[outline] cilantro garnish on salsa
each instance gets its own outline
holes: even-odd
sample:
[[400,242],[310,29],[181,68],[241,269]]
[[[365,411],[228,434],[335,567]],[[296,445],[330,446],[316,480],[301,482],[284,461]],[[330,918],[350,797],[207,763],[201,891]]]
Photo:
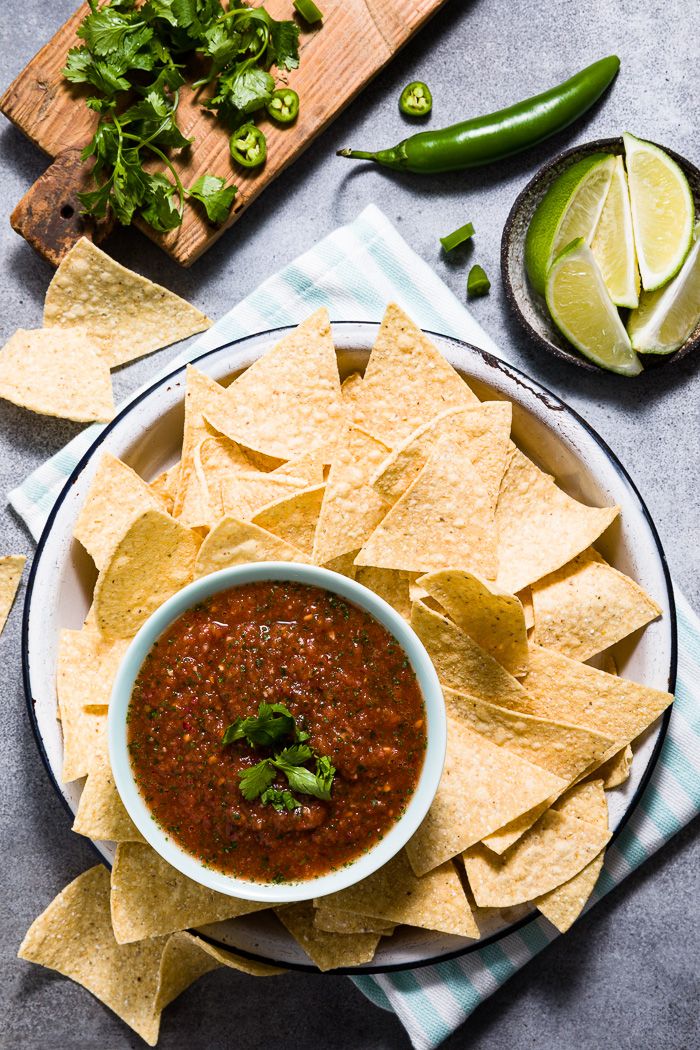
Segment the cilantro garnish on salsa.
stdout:
[[182,615],[156,643],[144,661],[134,686],[128,714],[128,739],[131,765],[140,791],[156,820],[183,849],[217,870],[259,882],[316,878],[349,862],[378,842],[399,818],[418,784],[426,746],[425,714],[419,685],[405,653],[390,633],[368,613],[333,593],[300,583],[263,581],[224,590]]

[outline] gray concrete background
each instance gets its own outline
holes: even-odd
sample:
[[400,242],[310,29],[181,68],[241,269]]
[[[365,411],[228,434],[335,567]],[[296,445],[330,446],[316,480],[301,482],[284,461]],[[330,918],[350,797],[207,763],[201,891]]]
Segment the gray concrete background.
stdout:
[[[585,373],[559,363],[527,343],[506,307],[498,278],[500,232],[515,194],[546,158],[565,146],[627,129],[670,146],[698,164],[697,116],[698,4],[693,0],[511,3],[507,0],[451,1],[328,131],[189,272],[179,269],[135,231],[120,232],[108,246],[118,258],[183,295],[216,318],[273,271],[374,200],[461,299],[464,294],[467,262],[440,258],[438,236],[470,219],[477,229],[472,258],[484,265],[494,284],[489,297],[474,304],[473,313],[521,366],[576,407],[611,445],[638,484],[659,529],[675,578],[697,609],[700,605],[699,497],[700,356],[633,382]],[[488,1001],[444,1047],[488,1050],[634,1048],[689,1050],[699,1045],[700,927],[698,920],[700,852],[698,821]],[[0,1047],[15,1050],[122,1050],[144,1044],[84,990],[54,974],[17,961],[14,954],[29,923],[67,882],[95,861],[89,846],[73,834],[40,762],[25,713],[20,677],[20,600],[0,641],[0,825],[3,833],[0,867]],[[339,146],[378,147],[392,144],[407,132],[395,105],[400,88],[412,78],[425,79],[434,91],[434,121],[445,124],[513,102],[557,82],[585,64],[613,51],[622,57],[622,72],[608,99],[585,120],[535,151],[488,170],[421,180],[352,166],[333,155]],[[408,1039],[396,1018],[371,1006],[346,978],[293,975],[262,982],[219,971],[196,984],[165,1012],[160,1045],[165,1050],[316,1046],[337,1050],[407,1048]],[[17,327],[38,327],[50,270],[8,226],[10,209],[47,164],[41,154],[3,121],[0,130],[1,341]],[[0,411],[0,488],[6,492],[77,431],[74,425],[31,415],[3,402]],[[75,0],[5,0],[0,7],[0,85],[5,86],[73,9]],[[136,387],[177,352],[172,348],[122,370],[117,377],[118,395]],[[31,553],[32,545],[21,523],[6,509],[0,512],[0,551]]]

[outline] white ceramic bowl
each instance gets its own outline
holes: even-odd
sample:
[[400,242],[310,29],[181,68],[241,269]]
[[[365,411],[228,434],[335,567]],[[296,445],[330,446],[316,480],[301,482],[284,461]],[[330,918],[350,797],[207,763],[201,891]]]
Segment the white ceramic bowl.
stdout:
[[[670,577],[659,538],[641,496],[613,453],[579,416],[546,389],[519,370],[468,344],[435,334],[433,341],[482,398],[510,399],[513,404],[513,437],[517,444],[574,497],[592,505],[620,504],[622,516],[605,534],[602,552],[613,565],[637,580],[662,608],[663,616],[613,649],[622,676],[659,689],[674,690],[677,655],[674,603]],[[53,509],[37,549],[27,585],[23,630],[23,672],[29,715],[46,769],[72,821],[79,803],[84,781],[61,783],[63,747],[55,687],[58,639],[61,628],[79,629],[90,606],[96,573],[89,557],[71,535],[103,452],[112,452],[149,480],[179,460],[182,440],[185,367],[152,384],[118,415],[87,448]],[[393,936],[381,940],[374,962],[358,967],[358,972],[379,972],[431,964],[476,951],[528,924],[546,923],[527,905],[491,913],[484,922],[480,941],[409,927],[398,927]],[[269,911],[261,911],[204,929],[218,945],[253,958],[290,969],[315,970],[303,950]],[[635,807],[657,760],[671,708],[634,744],[635,758],[629,780],[609,794],[610,829],[617,836]],[[195,361],[197,367],[214,379],[228,383],[291,329],[275,329],[211,350]],[[378,323],[347,321],[332,323],[341,377],[364,368],[379,328]],[[95,841],[95,849],[108,864],[114,860],[115,844]]]
[[[239,564],[196,580],[165,601],[144,623],[126,651],[116,677],[110,701],[108,727],[110,760],[116,785],[128,813],[142,835],[167,862],[193,880],[216,891],[249,900],[277,904],[309,899],[338,891],[365,878],[392,859],[419,827],[435,796],[443,768],[446,744],[446,718],[443,696],[437,675],[424,647],[407,622],[386,601],[362,585],[335,572],[315,566],[282,562]],[[127,745],[127,713],[136,676],[154,643],[184,612],[214,594],[241,585],[265,580],[290,581],[315,586],[339,595],[368,612],[392,634],[408,658],[420,686],[426,712],[427,746],[422,770],[415,792],[402,815],[377,844],[348,864],[328,874],[307,880],[279,884],[255,882],[235,877],[206,866],[167,835],[154,818],[139,791],[134,778]]]

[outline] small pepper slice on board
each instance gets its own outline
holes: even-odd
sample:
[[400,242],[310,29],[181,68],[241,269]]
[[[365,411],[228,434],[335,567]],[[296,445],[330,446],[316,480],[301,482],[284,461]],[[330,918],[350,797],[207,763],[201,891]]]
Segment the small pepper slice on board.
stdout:
[[267,147],[264,133],[253,122],[243,125],[232,134],[230,141],[230,152],[234,161],[245,168],[255,168],[263,164],[267,155]]
[[296,120],[299,110],[299,97],[297,92],[289,88],[275,90],[270,101],[267,105],[267,112],[275,121],[281,124],[290,124]]
[[399,102],[399,108],[404,115],[416,117],[419,116],[427,116],[430,112],[432,108],[432,95],[429,88],[424,82],[410,82],[402,91]]
[[469,271],[467,282],[467,293],[470,298],[476,298],[486,295],[490,289],[491,284],[483,268],[476,263]]
[[323,14],[312,0],[294,0],[293,6],[301,17],[309,24],[314,24],[323,20]]

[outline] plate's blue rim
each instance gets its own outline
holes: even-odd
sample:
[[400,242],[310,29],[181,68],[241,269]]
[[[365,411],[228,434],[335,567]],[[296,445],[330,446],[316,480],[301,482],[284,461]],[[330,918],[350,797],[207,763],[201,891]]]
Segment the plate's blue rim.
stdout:
[[[106,425],[75,466],[57,498],[38,541],[26,587],[21,634],[23,684],[30,722],[40,756],[52,785],[72,822],[74,815],[51,768],[40,734],[31,691],[28,646],[29,617],[37,567],[59,509],[87,462],[117,424],[158,387],[178,379],[185,371],[188,363],[195,364],[222,350],[266,336],[279,337],[297,326],[289,325],[251,334],[222,344],[181,365],[157,380],[135,397]],[[529,389],[549,407],[568,412],[597,443],[634,494],[654,540],[662,567],[667,593],[671,626],[671,658],[669,668],[668,692],[675,693],[678,651],[677,620],[673,588],[667,560],[653,519],[636,485],[618,458],[605,441],[578,413],[554,393],[519,369],[470,343],[426,329],[426,333],[478,356],[490,367],[505,373]],[[536,912],[526,916],[497,933],[451,952],[417,962],[360,967],[338,968],[327,972],[333,975],[369,976],[373,974],[405,971],[443,963],[480,950],[539,920],[541,916]],[[644,774],[608,845],[615,842],[638,805],[656,766],[667,733],[672,711],[672,705],[663,713],[657,741]],[[290,970],[317,973],[321,972],[312,964],[283,962],[230,946],[207,935],[192,931],[200,938],[245,958]],[[332,321],[333,326],[379,326],[377,321]],[[100,861],[109,867],[108,863],[92,841],[87,839]]]

